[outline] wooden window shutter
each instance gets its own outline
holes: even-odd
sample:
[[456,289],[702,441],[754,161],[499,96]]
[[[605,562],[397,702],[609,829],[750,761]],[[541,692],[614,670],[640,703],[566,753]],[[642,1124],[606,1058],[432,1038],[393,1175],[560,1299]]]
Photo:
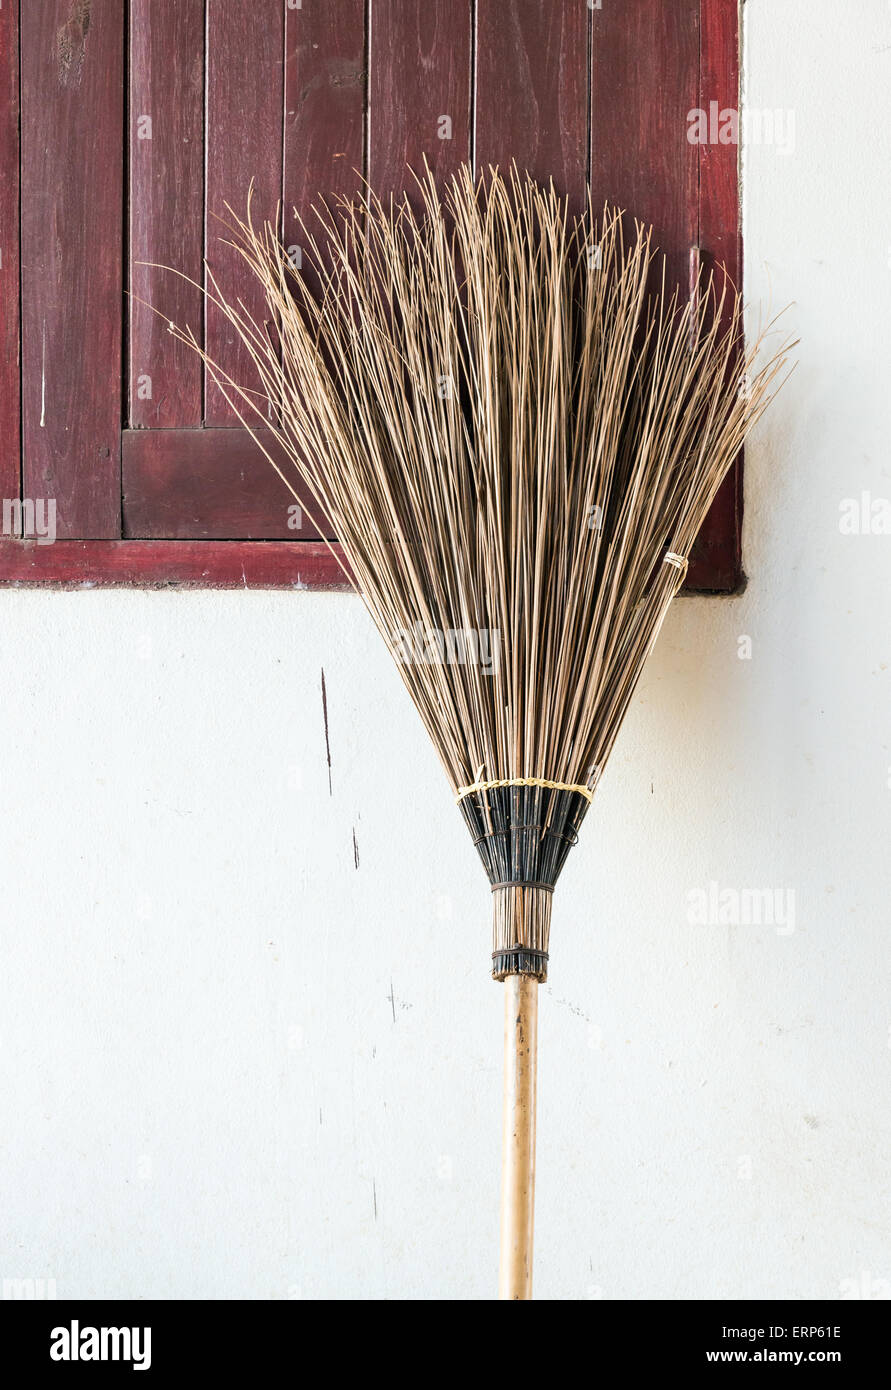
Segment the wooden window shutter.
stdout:
[[[255,215],[272,218],[280,203],[284,241],[301,255],[299,222],[317,194],[353,193],[364,175],[382,192],[404,188],[406,163],[419,167],[424,156],[442,177],[470,158],[479,166],[511,161],[556,184],[579,209],[590,181],[596,201],[608,197],[654,225],[673,272],[686,285],[694,263],[725,263],[735,283],[741,280],[737,146],[689,143],[690,112],[738,104],[738,0],[624,0],[599,6],[582,0],[132,0],[7,0],[0,10],[0,245],[3,293],[0,467],[4,499],[56,499],[56,543],[0,536],[0,580],[339,586],[339,568],[194,355],[177,343],[147,303],[192,329],[228,373],[249,382],[244,352],[193,285],[146,263],[174,266],[201,282],[205,255],[225,290],[263,311],[221,240],[226,202],[241,212],[253,179]],[[736,465],[696,545],[688,587],[729,592],[740,583],[741,467]]]

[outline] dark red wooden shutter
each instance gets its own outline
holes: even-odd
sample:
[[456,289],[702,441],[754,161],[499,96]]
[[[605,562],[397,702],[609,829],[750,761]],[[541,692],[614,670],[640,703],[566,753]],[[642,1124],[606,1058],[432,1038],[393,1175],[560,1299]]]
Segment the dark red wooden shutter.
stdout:
[[[193,285],[144,262],[175,266],[200,283],[207,255],[224,290],[263,310],[221,239],[226,201],[242,212],[251,179],[257,216],[279,217],[286,244],[300,249],[298,218],[319,193],[352,193],[364,175],[383,193],[406,187],[405,165],[427,160],[441,177],[470,157],[478,166],[511,161],[556,184],[579,208],[590,180],[596,199],[610,197],[653,224],[675,274],[686,283],[693,255],[741,277],[736,146],[689,144],[687,115],[697,107],[738,105],[738,0],[627,0],[595,6],[584,0],[180,0],[6,0],[0,11],[0,272],[4,289],[0,394],[0,476],[5,497],[55,498],[59,541],[48,547],[0,539],[0,574],[7,579],[59,578],[154,582],[338,583],[336,566],[201,365],[146,305],[192,328],[211,354],[242,381],[252,374],[243,350]],[[698,542],[690,575],[692,587],[730,591],[740,579],[741,472],[734,470]],[[21,329],[21,396],[15,351]]]
[[68,0],[21,5],[21,132],[22,486],[26,499],[55,499],[59,537],[114,538],[121,535],[120,471],[121,447],[124,162],[123,27],[120,5],[107,0],[73,6]]

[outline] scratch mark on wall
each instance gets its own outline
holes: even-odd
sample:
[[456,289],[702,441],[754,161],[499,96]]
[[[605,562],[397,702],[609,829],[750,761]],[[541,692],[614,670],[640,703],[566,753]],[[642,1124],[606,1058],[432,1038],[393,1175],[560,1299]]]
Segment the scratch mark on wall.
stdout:
[[588,1014],[579,1006],[567,999],[554,995],[553,990],[548,987],[548,992],[556,1005],[566,1008],[570,1013],[586,1022],[590,1024],[592,1021]]
[[352,836],[353,842],[354,864],[356,869],[358,869],[360,865],[360,861],[355,828],[354,826],[353,829]]
[[373,1179],[373,1204],[374,1220],[377,1221],[378,1214],[376,1192],[376,1184]]
[[393,1021],[395,1023],[396,1019],[395,1004],[395,997],[393,987],[392,979],[391,977],[390,988],[390,994],[387,996],[391,1004]]
[[326,684],[324,668],[321,669],[321,687],[324,727],[329,786],[329,795],[333,795],[331,765],[331,755],[329,731]]

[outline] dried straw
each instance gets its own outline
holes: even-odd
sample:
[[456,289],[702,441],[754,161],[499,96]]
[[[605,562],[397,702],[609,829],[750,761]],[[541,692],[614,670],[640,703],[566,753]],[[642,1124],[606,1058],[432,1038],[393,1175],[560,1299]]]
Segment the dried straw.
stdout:
[[[360,593],[395,658],[455,792],[476,780],[533,777],[591,786],[605,766],[648,652],[684,575],[688,553],[725,474],[778,387],[787,347],[756,368],[765,336],[744,350],[741,301],[729,283],[708,278],[689,301],[668,288],[644,226],[627,238],[616,210],[570,220],[564,199],[514,170],[475,179],[466,168],[440,194],[429,171],[405,199],[385,205],[370,191],[362,201],[321,204],[305,234],[309,275],[294,268],[273,227],[233,216],[233,244],[265,292],[269,320],[257,323],[241,302],[227,302],[209,270],[207,294],[249,349],[259,373],[259,391],[235,381],[205,355],[191,330],[170,329],[203,356],[215,380],[308,514],[329,517]],[[436,643],[447,634],[466,634],[457,660],[438,660]],[[270,428],[294,472],[282,472],[263,443]],[[406,634],[422,635],[428,659],[407,651]],[[494,660],[485,662],[467,634],[481,633]]]

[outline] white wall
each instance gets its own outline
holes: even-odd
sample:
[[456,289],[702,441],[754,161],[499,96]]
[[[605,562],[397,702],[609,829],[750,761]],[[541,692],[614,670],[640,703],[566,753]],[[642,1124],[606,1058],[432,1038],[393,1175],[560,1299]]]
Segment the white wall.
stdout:
[[[55,1278],[58,1296],[487,1298],[496,1264],[501,992],[488,978],[490,893],[420,725],[356,598],[295,593],[0,593],[3,820],[0,826],[0,1276]],[[798,372],[747,456],[746,593],[676,604],[556,898],[551,980],[542,998],[537,1288],[539,1298],[833,1297],[889,1279],[891,1004],[888,919],[891,812],[891,537],[839,533],[842,498],[891,496],[891,198],[888,187],[891,8],[882,0],[747,0],[747,97],[751,107],[795,109],[796,150],[749,149],[744,180],[748,294],[785,305],[802,342]],[[714,881],[722,888],[794,891],[794,928],[691,924],[689,893]],[[325,671],[331,758],[330,793],[320,686]],[[738,659],[739,636],[752,637],[752,659]]]

